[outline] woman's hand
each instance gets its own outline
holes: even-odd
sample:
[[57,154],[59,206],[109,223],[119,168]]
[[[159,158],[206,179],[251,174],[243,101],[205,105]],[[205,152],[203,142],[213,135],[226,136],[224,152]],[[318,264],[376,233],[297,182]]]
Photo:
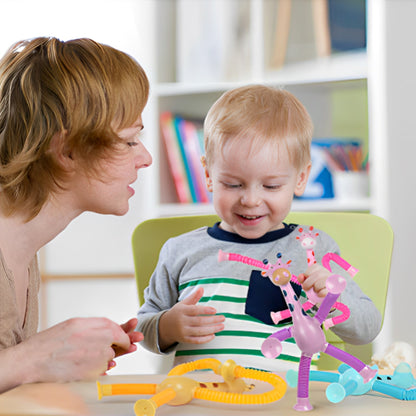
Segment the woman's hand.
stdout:
[[22,380],[19,384],[26,382],[63,382],[95,378],[112,367],[116,356],[135,351],[137,347],[133,344],[143,338],[142,334],[135,332],[134,329],[137,322],[136,317],[121,326],[106,318],[74,318],[63,322],[36,334],[15,347],[11,348],[15,350],[15,357],[20,360],[24,365]]

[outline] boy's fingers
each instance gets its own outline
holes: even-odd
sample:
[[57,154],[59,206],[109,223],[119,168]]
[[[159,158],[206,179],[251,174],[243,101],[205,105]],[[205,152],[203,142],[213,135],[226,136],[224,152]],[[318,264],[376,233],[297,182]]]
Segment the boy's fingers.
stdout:
[[306,277],[304,273],[302,273],[298,275],[297,278],[298,282],[301,284],[305,281]]
[[190,338],[185,341],[187,342],[195,344],[201,344],[206,343],[213,340],[215,337],[214,333],[210,335],[198,337],[188,337]]
[[190,305],[196,305],[202,297],[204,292],[203,289],[204,288],[198,288],[198,289],[191,293],[188,297],[183,300],[182,301],[183,304]]
[[209,315],[214,315],[217,313],[216,309],[210,306],[204,306],[200,305],[202,306],[196,306],[192,311],[192,315],[198,316]]

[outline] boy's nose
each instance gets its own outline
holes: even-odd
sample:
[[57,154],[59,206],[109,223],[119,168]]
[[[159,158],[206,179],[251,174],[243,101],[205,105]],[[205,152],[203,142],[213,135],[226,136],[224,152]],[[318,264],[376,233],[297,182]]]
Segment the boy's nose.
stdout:
[[260,197],[256,191],[250,190],[246,190],[241,197],[241,204],[248,207],[255,207],[260,205],[261,201]]

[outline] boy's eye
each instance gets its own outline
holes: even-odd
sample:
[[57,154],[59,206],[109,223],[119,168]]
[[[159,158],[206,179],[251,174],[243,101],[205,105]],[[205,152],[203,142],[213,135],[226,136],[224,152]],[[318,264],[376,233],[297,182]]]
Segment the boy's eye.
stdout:
[[281,185],[277,184],[275,185],[264,185],[264,188],[271,190],[277,190],[281,188]]
[[238,188],[242,186],[239,184],[235,184],[223,182],[223,185],[227,188]]

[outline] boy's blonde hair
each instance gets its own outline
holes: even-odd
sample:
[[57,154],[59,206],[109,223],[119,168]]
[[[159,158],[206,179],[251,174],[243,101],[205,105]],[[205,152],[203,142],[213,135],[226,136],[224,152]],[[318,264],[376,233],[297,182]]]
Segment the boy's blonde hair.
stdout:
[[299,170],[305,167],[310,161],[310,150],[313,126],[311,119],[306,109],[294,95],[285,90],[272,88],[262,85],[250,85],[231,90],[223,94],[210,109],[204,121],[205,162],[208,167],[214,160],[216,150],[221,151],[224,146],[230,139],[247,138],[253,139],[253,146],[261,146],[268,142],[282,143],[286,146],[293,165]]
[[100,44],[90,39],[76,39],[64,42],[54,38],[41,37],[30,40],[21,41],[12,46],[0,62],[0,208],[6,216],[20,211],[30,219],[37,214],[52,192],[65,187],[66,170],[49,149],[58,136],[60,149],[75,157],[85,171],[92,174],[98,174],[100,162],[116,153],[120,139],[115,132],[133,124],[142,112],[147,102],[149,91],[149,82],[143,69],[132,57],[107,45]]

